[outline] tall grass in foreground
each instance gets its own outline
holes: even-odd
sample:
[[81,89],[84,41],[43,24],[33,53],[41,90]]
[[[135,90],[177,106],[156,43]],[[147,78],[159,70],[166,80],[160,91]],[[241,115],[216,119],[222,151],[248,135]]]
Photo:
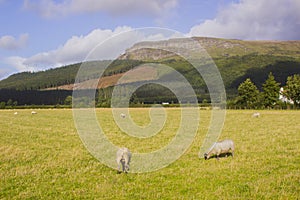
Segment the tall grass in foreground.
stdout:
[[[115,170],[107,167],[90,155],[83,145],[76,131],[71,110],[38,110],[38,115],[31,115],[29,110],[18,110],[18,115],[14,115],[12,110],[0,111],[0,199],[81,199],[85,198],[98,199],[299,199],[300,189],[300,111],[260,111],[261,118],[251,118],[253,111],[236,111],[228,110],[223,131],[219,139],[230,138],[235,141],[236,148],[235,157],[223,158],[219,161],[212,159],[207,161],[198,158],[198,152],[207,131],[210,118],[210,111],[200,111],[200,117],[201,121],[197,135],[193,143],[186,153],[178,160],[162,170],[149,173],[137,174],[117,174]],[[156,137],[145,139],[134,139],[121,132],[119,128],[114,124],[110,109],[97,109],[97,116],[102,127],[108,138],[117,145],[125,145],[135,152],[149,152],[165,146],[174,136],[180,120],[180,112],[178,108],[167,109],[168,118],[164,128]],[[148,109],[136,109],[132,108],[130,113],[137,124],[144,125],[150,122]]]

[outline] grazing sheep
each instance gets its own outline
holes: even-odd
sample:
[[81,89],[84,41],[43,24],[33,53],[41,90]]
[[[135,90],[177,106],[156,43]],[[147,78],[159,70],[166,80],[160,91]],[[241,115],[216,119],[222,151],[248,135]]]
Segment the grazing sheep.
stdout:
[[38,113],[34,111],[33,111],[30,113],[33,115]]
[[207,154],[206,152],[204,155],[205,161],[214,155],[216,155],[216,158],[219,159],[219,155],[222,154],[227,154],[231,149],[231,154],[233,158],[234,150],[234,142],[232,140],[228,139],[218,142],[216,142],[210,149]]
[[253,113],[252,117],[256,118],[260,117],[260,113],[256,112],[257,113]]
[[121,148],[119,148],[119,151],[118,149],[116,156],[117,154],[117,159],[116,159],[118,166],[118,173],[121,173],[120,168],[122,164],[122,171],[126,173],[129,171],[131,157],[131,153],[128,148],[124,147]]
[[121,113],[120,116],[121,118],[125,118],[127,116],[123,113]]
[[18,113],[19,112],[15,112],[14,115],[17,115]]

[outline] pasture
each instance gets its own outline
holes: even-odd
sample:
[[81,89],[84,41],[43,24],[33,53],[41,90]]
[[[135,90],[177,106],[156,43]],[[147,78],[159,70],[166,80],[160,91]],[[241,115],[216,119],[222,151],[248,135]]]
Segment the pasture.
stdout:
[[[31,110],[17,110],[18,114],[14,115],[15,110],[0,110],[0,199],[300,199],[300,111],[259,111],[262,116],[253,119],[252,114],[258,111],[244,110],[227,110],[226,119],[220,139],[231,138],[235,143],[235,157],[222,158],[218,161],[214,159],[206,160],[198,158],[198,152],[207,131],[210,118],[210,111],[200,110],[200,125],[195,139],[189,149],[177,161],[162,169],[154,172],[135,174],[117,174],[116,170],[110,168],[102,164],[90,154],[84,146],[76,130],[73,119],[72,110],[36,110],[37,114],[31,116]],[[163,147],[171,140],[178,127],[180,116],[179,108],[171,108],[166,110],[168,117],[163,130],[156,136],[145,139],[134,139],[121,132],[119,128],[114,124],[110,109],[97,109],[97,117],[108,139],[117,145],[126,145],[134,152],[148,152]],[[148,108],[132,108],[130,113],[137,124],[142,125],[149,123]]]

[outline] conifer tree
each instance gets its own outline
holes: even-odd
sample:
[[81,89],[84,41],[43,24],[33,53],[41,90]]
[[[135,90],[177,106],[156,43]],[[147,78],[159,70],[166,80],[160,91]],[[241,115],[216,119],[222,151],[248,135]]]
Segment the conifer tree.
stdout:
[[254,83],[249,78],[239,85],[238,90],[237,104],[243,107],[248,109],[255,108],[258,106],[259,98],[259,91]]
[[296,75],[290,76],[287,79],[286,85],[284,89],[284,95],[289,99],[293,101],[295,106],[298,107],[299,107],[300,103],[300,75],[298,74],[294,74]]
[[279,97],[280,83],[276,82],[276,81],[272,73],[270,71],[268,78],[263,85],[263,94],[262,92],[263,98],[263,104],[265,107],[272,108],[278,103],[279,99]]

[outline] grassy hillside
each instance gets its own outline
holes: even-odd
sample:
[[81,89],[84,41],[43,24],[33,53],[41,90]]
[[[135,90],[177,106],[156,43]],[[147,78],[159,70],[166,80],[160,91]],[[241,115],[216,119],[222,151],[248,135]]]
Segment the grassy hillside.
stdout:
[[238,55],[241,56],[251,54],[264,55],[283,56],[287,56],[296,58],[300,59],[300,41],[251,41],[235,40],[223,39],[203,38],[195,38],[208,52],[212,57],[225,56],[234,56]]
[[[255,84],[260,87],[270,72],[272,71],[277,81],[284,85],[288,76],[295,74],[300,73],[300,41],[251,41],[235,40],[212,38],[195,37],[194,39],[205,49],[218,67],[223,79],[225,85],[228,90],[235,90],[240,83],[249,77],[252,78]],[[167,53],[161,53],[164,51],[151,49],[145,50],[135,50],[143,47],[145,43],[136,44],[121,57],[139,60],[140,59],[151,61],[159,61],[171,66],[183,74],[188,76],[188,80],[194,80],[198,76],[187,63],[184,63],[180,60],[176,59],[173,54]],[[180,45],[180,42],[185,41],[182,39],[169,39],[171,40],[161,42],[168,42]],[[158,57],[158,51],[162,55]]]
[[[0,199],[299,199],[300,189],[299,122],[300,115],[299,111],[260,111],[261,118],[251,118],[253,111],[227,111],[226,121],[220,139],[229,138],[234,139],[236,148],[235,157],[222,158],[218,161],[214,159],[206,160],[198,158],[198,152],[206,133],[210,119],[210,111],[200,111],[201,120],[198,131],[193,143],[185,154],[172,164],[158,171],[138,174],[117,174],[115,169],[110,168],[102,164],[89,153],[82,143],[76,131],[71,110],[37,110],[38,115],[31,115],[31,110],[18,110],[18,115],[14,115],[14,111],[2,111],[0,113],[0,124],[1,128],[0,141]],[[147,139],[136,139],[125,134],[116,126],[110,109],[97,109],[96,113],[100,124],[108,138],[116,145],[128,146],[133,152],[145,152],[154,151],[167,144],[174,135],[180,119],[180,109],[166,109],[168,117],[163,130],[155,136]],[[146,126],[149,122],[149,109],[131,109],[130,114],[137,124]]]

